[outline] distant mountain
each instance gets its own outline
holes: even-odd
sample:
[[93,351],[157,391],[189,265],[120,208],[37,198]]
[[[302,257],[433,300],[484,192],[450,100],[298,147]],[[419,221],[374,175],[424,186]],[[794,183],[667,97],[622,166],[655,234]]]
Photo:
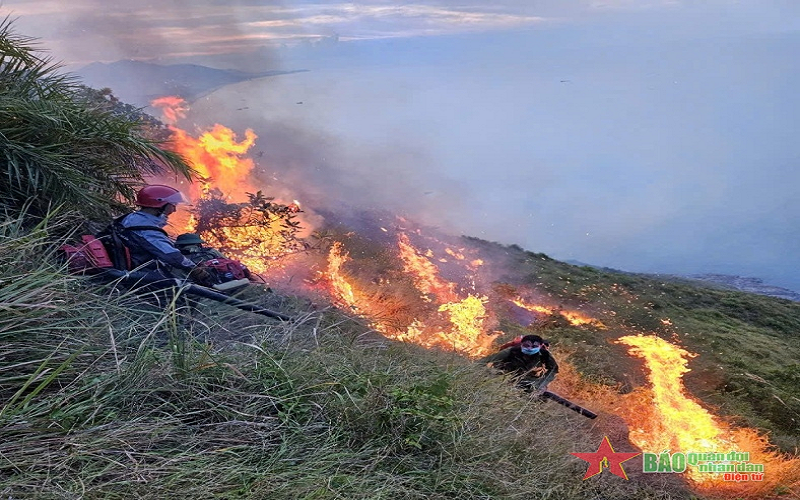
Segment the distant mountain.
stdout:
[[76,71],[77,75],[82,78],[84,84],[94,88],[111,88],[115,96],[125,102],[142,107],[147,106],[153,98],[169,95],[179,96],[190,102],[222,86],[253,79],[297,72],[307,70],[283,71],[266,71],[251,73],[235,70],[222,70],[194,64],[181,64],[163,65],[131,60],[123,60],[112,63],[92,63]]

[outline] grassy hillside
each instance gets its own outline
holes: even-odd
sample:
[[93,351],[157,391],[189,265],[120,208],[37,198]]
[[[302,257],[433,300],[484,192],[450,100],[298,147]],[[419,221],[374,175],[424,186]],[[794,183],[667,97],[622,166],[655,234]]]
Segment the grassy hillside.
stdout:
[[[180,294],[166,306],[115,284],[69,274],[57,258],[57,246],[89,216],[105,219],[148,173],[170,171],[190,177],[189,165],[143,136],[142,122],[105,109],[114,102],[86,102],[74,81],[56,75],[48,59],[32,54],[29,38],[14,35],[8,21],[0,24],[0,39],[10,62],[0,68],[8,120],[1,122],[10,155],[0,164],[9,188],[0,222],[0,492],[5,498],[112,499],[142,498],[397,499],[601,499],[791,498],[800,491],[800,460],[765,446],[766,440],[795,455],[799,440],[800,396],[800,304],[673,281],[572,266],[524,250],[473,239],[460,240],[436,255],[418,244],[437,244],[434,238],[367,215],[356,228],[334,228],[296,254],[295,266],[278,269],[293,287],[250,287],[241,298],[292,316],[293,321],[277,321]],[[668,340],[692,355],[684,384],[707,411],[743,428],[745,451],[764,450],[765,481],[715,484],[691,481],[683,474],[644,474],[639,458],[626,464],[628,480],[605,471],[584,481],[588,465],[571,453],[595,451],[606,435],[620,452],[633,451],[638,424],[657,420],[646,367],[618,339],[637,334]],[[591,421],[561,406],[522,395],[500,375],[453,348],[455,333],[477,342],[482,350],[530,331],[547,337],[562,369],[551,388],[600,414]],[[410,334],[422,330],[422,318],[438,342],[432,348],[388,339],[376,331]],[[525,312],[513,300],[522,296],[549,304],[548,314]],[[576,325],[562,312],[575,310],[592,320]],[[415,275],[406,268],[415,263],[432,275]],[[341,249],[339,266],[330,266],[332,249]],[[334,269],[345,282],[331,290]]]
[[[685,326],[696,350],[726,337],[715,326],[734,319],[708,321],[693,310],[725,311],[715,303],[739,300],[749,312],[735,320],[778,345],[774,361],[797,359],[788,337],[753,312],[769,307],[774,320],[780,313],[791,319],[795,305],[736,294],[656,282],[643,277],[617,276],[567,265],[510,247],[500,250],[519,265],[512,272],[522,282],[536,280],[537,286],[567,303],[618,311],[601,315],[608,329],[578,328],[545,321],[536,327],[546,333],[563,365],[558,383],[602,415],[594,422],[557,405],[523,397],[506,382],[460,354],[387,340],[356,318],[330,307],[255,287],[247,292],[247,299],[295,316],[295,322],[274,321],[211,302],[190,309],[182,299],[163,309],[143,298],[87,278],[69,276],[55,262],[48,226],[23,232],[18,224],[6,220],[0,240],[0,338],[0,389],[4,403],[0,415],[0,493],[10,498],[426,498],[659,499],[726,498],[728,494],[690,489],[679,475],[644,475],[634,460],[627,465],[628,481],[606,472],[585,482],[586,464],[570,453],[593,451],[606,434],[618,450],[630,451],[625,423],[608,411],[617,393],[616,381],[630,385],[613,357],[628,358],[609,340],[612,328],[656,326],[653,297],[670,313],[677,336]],[[732,413],[744,408],[776,429],[782,423],[770,413],[759,413],[741,393],[711,388],[705,397],[718,397],[722,408]],[[736,492],[742,498],[782,498],[798,480],[798,475],[787,474],[775,485]],[[774,394],[786,387],[769,366],[760,366],[753,376],[764,376]],[[503,318],[508,336],[531,329]],[[735,360],[720,372],[728,384],[736,379]],[[499,246],[475,241],[495,253]],[[652,305],[642,313],[637,300]],[[783,435],[797,437],[789,426]]]
[[585,419],[553,405],[522,398],[501,379],[492,377],[461,356],[388,341],[333,308],[314,312],[305,301],[252,290],[250,298],[298,317],[293,323],[274,322],[213,303],[189,310],[180,299],[164,310],[141,298],[87,278],[70,276],[54,264],[45,229],[24,234],[6,222],[1,240],[0,388],[4,403],[0,416],[0,493],[9,498],[585,498],[603,490],[617,498],[687,498],[682,484],[672,484],[668,494],[651,481],[581,481],[584,467],[569,454],[596,440]]
[[582,373],[628,390],[641,382],[641,376],[631,373],[629,363],[616,361],[629,358],[623,347],[612,341],[631,332],[652,333],[680,345],[696,355],[689,363],[690,372],[684,377],[690,391],[712,408],[739,424],[759,428],[769,433],[771,440],[787,452],[800,448],[800,303],[769,297],[721,289],[696,283],[655,276],[605,272],[589,267],[572,266],[513,246],[507,247],[471,239],[489,255],[506,260],[507,281],[517,286],[524,285],[536,288],[560,303],[586,312],[603,323],[604,328],[570,327],[564,324],[549,325],[548,336],[558,344],[574,349],[573,360]]

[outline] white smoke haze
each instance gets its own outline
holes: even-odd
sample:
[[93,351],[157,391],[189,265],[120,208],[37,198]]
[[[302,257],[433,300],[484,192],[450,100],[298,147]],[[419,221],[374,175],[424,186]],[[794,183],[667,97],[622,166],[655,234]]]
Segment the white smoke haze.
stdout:
[[799,143],[795,138],[800,99],[793,86],[800,73],[800,4],[790,2],[656,1],[424,1],[399,5],[390,2],[206,1],[126,2],[120,5],[84,0],[70,2],[9,0],[2,9],[19,16],[18,31],[40,38],[56,57],[75,65],[128,58],[166,62],[196,62],[219,68],[309,70],[226,86],[194,102],[182,128],[200,130],[218,121],[241,134],[250,127],[260,136],[251,153],[264,183],[298,199],[306,207],[343,204],[400,212],[442,229],[524,247],[557,258],[633,271],[689,274],[708,272],[753,276],[800,291],[799,215],[797,200]]

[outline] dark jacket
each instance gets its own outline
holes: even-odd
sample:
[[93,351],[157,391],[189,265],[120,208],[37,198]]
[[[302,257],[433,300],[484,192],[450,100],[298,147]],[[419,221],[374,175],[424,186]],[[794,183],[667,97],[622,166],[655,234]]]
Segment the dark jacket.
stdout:
[[166,220],[144,212],[138,211],[126,216],[120,220],[120,226],[133,229],[123,230],[121,236],[130,252],[132,266],[137,267],[144,266],[145,269],[154,270],[164,270],[168,272],[172,267],[184,270],[190,270],[195,267],[195,263],[188,259],[175,247],[173,242],[162,229],[166,224]]
[[536,388],[542,390],[555,376],[558,371],[558,366],[553,356],[548,350],[544,349],[533,355],[523,354],[519,346],[514,346],[483,358],[479,362],[483,364],[491,363],[493,367],[513,375],[518,384],[526,388]]

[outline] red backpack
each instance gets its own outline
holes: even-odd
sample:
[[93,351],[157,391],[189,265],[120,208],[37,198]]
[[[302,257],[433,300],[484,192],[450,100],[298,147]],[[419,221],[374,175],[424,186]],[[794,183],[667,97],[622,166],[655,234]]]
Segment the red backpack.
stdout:
[[156,230],[168,235],[162,228],[155,226],[139,226],[123,227],[121,221],[128,215],[124,215],[114,220],[111,224],[95,235],[81,235],[83,245],[76,246],[67,244],[61,246],[60,249],[66,256],[70,272],[77,273],[82,273],[92,269],[114,268],[120,270],[132,270],[131,253],[125,243],[127,239],[123,231],[136,230]]
[[78,274],[83,273],[92,269],[100,269],[113,268],[114,265],[103,243],[92,235],[82,235],[81,237],[83,244],[78,246],[67,244],[61,246],[60,249],[66,257],[69,272]]
[[237,260],[226,258],[214,258],[198,264],[203,266],[215,276],[218,283],[223,283],[236,280],[249,279],[251,275],[247,267]]

